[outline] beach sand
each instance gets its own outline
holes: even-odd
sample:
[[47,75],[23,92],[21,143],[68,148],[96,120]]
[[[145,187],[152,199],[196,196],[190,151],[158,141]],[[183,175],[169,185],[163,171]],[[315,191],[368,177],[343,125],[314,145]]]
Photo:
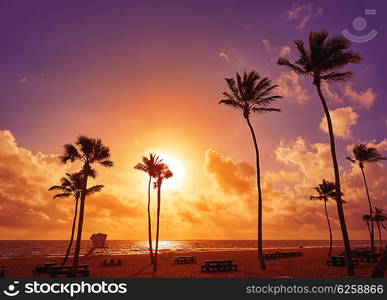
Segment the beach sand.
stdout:
[[[271,249],[263,252],[266,253],[272,253],[276,251],[282,251],[286,252],[295,251],[302,251],[304,255],[300,257],[284,258],[267,261],[267,271],[261,271],[258,263],[256,250],[225,251],[203,252],[176,252],[160,253],[158,257],[159,262],[158,271],[154,277],[151,266],[149,263],[149,255],[144,254],[132,255],[97,256],[85,257],[80,257],[80,264],[88,264],[90,269],[90,277],[95,278],[142,278],[146,277],[173,278],[204,278],[202,277],[221,278],[231,277],[238,278],[266,278],[279,277],[316,278],[332,278],[347,277],[345,267],[331,267],[326,265],[327,255],[327,248],[308,248],[295,250],[283,249]],[[26,258],[0,259],[0,266],[4,266],[7,270],[6,277],[11,278],[21,278],[48,277],[48,274],[39,274],[34,272],[35,266],[42,263],[52,261],[60,262],[60,258],[40,257]],[[233,259],[240,271],[223,273],[204,273],[200,271],[200,265],[202,265],[204,260],[214,260],[217,259]],[[369,263],[363,263],[355,267],[356,277],[369,277],[375,264]],[[176,265],[172,263],[173,259],[177,256],[192,256],[197,258],[197,264],[188,264]],[[110,259],[112,258],[116,259],[120,258],[123,262],[123,266],[101,266],[103,259]],[[333,255],[338,255],[344,250],[341,248],[334,248]]]

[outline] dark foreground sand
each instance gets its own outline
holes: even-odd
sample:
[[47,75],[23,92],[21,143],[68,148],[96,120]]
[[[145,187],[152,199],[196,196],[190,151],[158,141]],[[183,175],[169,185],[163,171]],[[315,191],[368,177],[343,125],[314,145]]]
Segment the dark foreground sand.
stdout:
[[[153,276],[152,269],[149,263],[149,256],[144,254],[140,255],[130,255],[98,256],[84,257],[80,258],[80,264],[89,264],[90,272],[90,277],[120,277],[127,278],[153,277],[176,278],[211,277],[261,278],[276,277],[295,277],[312,278],[347,277],[345,268],[341,267],[331,267],[326,265],[327,255],[327,248],[309,248],[307,249],[298,249],[294,251],[303,251],[304,257],[284,258],[267,261],[267,271],[261,271],[258,263],[256,251],[251,250],[235,251],[202,252],[186,253],[163,253],[159,254],[159,265],[157,273]],[[35,266],[43,262],[54,261],[60,262],[60,259],[55,259],[44,257],[35,257],[31,258],[1,259],[0,266],[4,266],[7,270],[6,277],[15,278],[47,277],[47,274],[38,274],[33,271]],[[202,265],[204,260],[211,260],[214,259],[233,259],[238,266],[239,271],[226,273],[204,273],[200,271],[200,265]],[[356,277],[369,277],[375,264],[367,263],[363,263],[355,267]],[[197,257],[197,264],[187,264],[179,265],[171,264],[175,256],[190,255]],[[102,266],[101,262],[105,259],[111,258],[121,258],[123,262],[123,266]],[[334,255],[338,255],[342,252],[343,248],[334,248]],[[277,251],[292,251],[288,249],[286,250],[277,249],[263,252],[270,253]]]

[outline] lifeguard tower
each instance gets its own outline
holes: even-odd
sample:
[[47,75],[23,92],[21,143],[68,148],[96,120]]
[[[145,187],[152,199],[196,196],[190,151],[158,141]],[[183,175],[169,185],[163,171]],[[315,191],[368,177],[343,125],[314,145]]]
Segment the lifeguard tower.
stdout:
[[86,256],[90,256],[95,250],[99,250],[102,254],[108,255],[109,253],[109,248],[106,244],[107,234],[102,233],[98,233],[96,234],[92,234],[92,236],[90,238],[91,242],[92,240],[92,245],[89,249],[86,255]]

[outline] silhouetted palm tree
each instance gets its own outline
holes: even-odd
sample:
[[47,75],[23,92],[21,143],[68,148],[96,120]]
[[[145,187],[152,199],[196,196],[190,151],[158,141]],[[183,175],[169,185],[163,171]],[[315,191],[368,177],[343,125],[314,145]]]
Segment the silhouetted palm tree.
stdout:
[[353,150],[354,158],[348,157],[346,158],[353,163],[359,165],[361,170],[366,191],[369,207],[369,213],[371,226],[370,229],[370,235],[371,251],[373,252],[375,247],[374,244],[374,227],[372,211],[372,205],[368,187],[364,170],[364,163],[376,162],[382,160],[386,160],[386,158],[381,155],[377,152],[376,148],[372,147],[368,147],[364,144],[359,144],[354,146]]
[[384,228],[383,222],[387,221],[387,217],[385,213],[384,215],[383,209],[378,209],[380,208],[375,207],[375,211],[374,213],[373,220],[376,222],[379,234],[380,248],[380,252],[381,252],[383,248],[381,232],[380,227],[381,224]]
[[224,98],[218,104],[224,104],[232,108],[240,110],[243,114],[251,133],[254,145],[256,157],[258,200],[258,254],[260,261],[261,269],[265,271],[266,267],[263,255],[262,240],[262,198],[260,172],[260,162],[258,145],[254,130],[250,121],[250,115],[253,113],[261,114],[275,111],[279,113],[280,109],[270,107],[272,103],[281,98],[283,96],[273,95],[272,94],[277,85],[272,85],[271,81],[267,78],[262,78],[254,71],[247,73],[244,71],[243,78],[236,72],[236,79],[232,78],[225,78],[229,91],[223,93]]
[[[53,196],[54,200],[56,198],[66,198],[73,197],[75,201],[75,207],[73,221],[72,226],[71,235],[64,259],[62,262],[62,265],[65,265],[71,250],[72,245],[74,237],[75,228],[77,216],[78,206],[78,201],[80,197],[82,188],[82,174],[79,172],[75,173],[66,173],[66,177],[62,177],[60,181],[61,181],[61,185],[55,185],[49,188],[49,192],[50,191],[54,190],[62,192]],[[87,195],[98,192],[103,188],[103,185],[96,185],[87,189]]]
[[67,163],[67,161],[80,161],[83,165],[81,172],[82,176],[82,182],[80,200],[80,209],[76,243],[73,264],[74,268],[74,272],[76,271],[78,266],[81,243],[84,214],[85,201],[87,194],[87,185],[88,177],[96,178],[97,173],[91,166],[92,164],[97,163],[105,167],[112,167],[113,163],[110,159],[110,149],[102,144],[101,139],[95,139],[80,135],[74,144],[64,144],[64,152],[60,157],[62,163]]
[[326,204],[329,198],[333,199],[336,201],[337,197],[336,196],[336,188],[334,183],[323,179],[322,184],[318,184],[320,185],[314,188],[317,192],[318,192],[319,196],[310,196],[310,200],[322,200],[324,201],[324,205],[325,213],[328,225],[330,240],[330,245],[329,249],[328,256],[331,256],[332,252],[332,234],[329,216],[328,215],[327,204]]
[[335,180],[335,185],[338,192],[337,202],[337,207],[346,255],[346,263],[348,275],[354,275],[352,261],[350,244],[341,197],[341,190],[339,169],[337,161],[333,128],[329,110],[321,89],[321,84],[324,82],[328,84],[332,82],[341,81],[345,81],[351,77],[353,73],[348,71],[339,73],[338,69],[352,63],[360,63],[361,57],[356,53],[349,50],[351,45],[349,41],[341,36],[334,36],[328,39],[328,32],[324,31],[314,32],[309,34],[309,48],[305,49],[303,40],[294,41],[298,51],[299,59],[293,64],[283,57],[278,60],[278,65],[283,65],[288,67],[293,71],[299,74],[312,77],[323,107],[327,122],[330,140],[332,160],[333,164]]
[[369,214],[365,214],[362,216],[362,220],[365,222],[366,222],[367,227],[370,238],[371,240],[371,234],[370,223],[373,222],[373,221],[370,215]]
[[156,168],[156,181],[154,185],[155,188],[157,188],[157,215],[156,234],[155,255],[154,259],[153,272],[157,272],[157,268],[158,248],[159,242],[159,223],[160,219],[161,197],[161,190],[162,184],[164,180],[172,177],[173,175],[172,171],[169,168],[166,163],[159,163]]
[[148,203],[147,207],[148,219],[148,237],[149,242],[150,260],[152,265],[154,262],[152,246],[151,220],[150,206],[151,198],[151,184],[152,178],[156,178],[156,174],[157,166],[163,161],[159,157],[151,153],[150,155],[149,153],[149,158],[145,157],[142,158],[142,163],[138,163],[134,168],[138,170],[142,171],[148,174],[149,175],[148,186]]

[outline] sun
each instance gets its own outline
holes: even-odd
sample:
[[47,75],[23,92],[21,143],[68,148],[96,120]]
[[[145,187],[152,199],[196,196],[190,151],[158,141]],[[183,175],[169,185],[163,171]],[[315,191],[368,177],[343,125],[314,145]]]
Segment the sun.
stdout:
[[177,190],[183,184],[185,175],[185,168],[183,163],[178,159],[169,155],[165,154],[159,154],[160,158],[162,159],[164,163],[166,163],[173,174],[173,177],[168,179],[163,182],[163,187],[167,189]]

